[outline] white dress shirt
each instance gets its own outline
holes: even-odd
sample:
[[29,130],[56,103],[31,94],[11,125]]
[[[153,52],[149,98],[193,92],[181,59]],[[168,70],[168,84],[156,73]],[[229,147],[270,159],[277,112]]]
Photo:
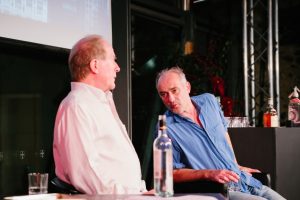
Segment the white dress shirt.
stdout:
[[140,162],[124,125],[119,118],[114,103],[111,92],[104,93],[102,90],[86,84],[77,82],[71,82],[71,91],[65,99],[61,103],[58,110],[55,123],[54,134],[53,151],[56,169],[56,175],[62,180],[73,185],[77,189],[82,192],[88,194],[136,194],[145,191],[145,183],[141,179],[141,175]]

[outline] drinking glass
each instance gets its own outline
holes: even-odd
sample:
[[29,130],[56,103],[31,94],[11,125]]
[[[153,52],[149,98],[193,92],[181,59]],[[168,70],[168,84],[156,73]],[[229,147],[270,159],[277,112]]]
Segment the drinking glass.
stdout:
[[28,176],[28,191],[29,195],[34,194],[43,194],[48,193],[48,173],[29,173]]

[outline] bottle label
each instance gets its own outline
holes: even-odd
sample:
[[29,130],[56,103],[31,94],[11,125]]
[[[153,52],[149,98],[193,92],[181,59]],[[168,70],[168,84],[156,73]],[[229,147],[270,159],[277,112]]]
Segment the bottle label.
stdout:
[[279,127],[279,124],[278,115],[273,115],[269,113],[265,113],[263,117],[263,121],[264,127]]
[[263,118],[263,123],[264,127],[270,127],[271,126],[270,123],[270,114],[268,113],[264,113]]
[[172,151],[168,151],[167,154],[168,154],[167,159],[167,172],[169,173],[169,177],[171,177],[173,181],[173,158]]
[[279,124],[278,117],[276,114],[275,116],[271,116],[271,127],[279,127]]
[[173,162],[172,151],[166,151],[166,171],[167,177],[173,177]]
[[294,104],[290,104],[289,107],[288,112],[289,110],[288,115],[288,119],[292,121],[292,123],[299,124],[300,122],[300,104],[296,104],[296,103]]
[[154,178],[156,179],[160,179],[162,178],[161,161],[161,151],[156,149],[155,149],[153,153],[154,155],[153,154],[154,162]]
[[[172,151],[168,151],[154,150],[154,178],[157,179],[162,179],[164,176],[171,177],[173,176],[173,162]],[[165,155],[165,158],[163,158],[162,153],[166,154]],[[163,162],[163,159],[165,159],[165,162]]]

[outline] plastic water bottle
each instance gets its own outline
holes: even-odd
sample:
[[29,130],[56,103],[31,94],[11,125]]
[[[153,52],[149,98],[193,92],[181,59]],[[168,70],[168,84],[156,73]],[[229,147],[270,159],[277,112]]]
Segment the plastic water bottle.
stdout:
[[171,140],[168,136],[167,134],[166,117],[165,115],[159,115],[159,130],[158,136],[154,141],[153,146],[154,180],[154,186],[155,194],[156,196],[167,197],[173,196],[174,193],[173,188],[173,165],[172,148],[172,144]]

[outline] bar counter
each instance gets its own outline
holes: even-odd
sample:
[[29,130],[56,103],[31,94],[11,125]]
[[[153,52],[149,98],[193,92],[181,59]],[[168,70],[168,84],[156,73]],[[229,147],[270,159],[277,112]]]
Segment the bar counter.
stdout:
[[240,165],[259,169],[264,172],[270,173],[271,177],[272,188],[281,194],[287,199],[292,200],[299,200],[300,170],[300,128],[293,127],[293,128],[282,127],[274,128],[258,128],[248,127],[246,128],[229,128],[228,130],[238,162]]

